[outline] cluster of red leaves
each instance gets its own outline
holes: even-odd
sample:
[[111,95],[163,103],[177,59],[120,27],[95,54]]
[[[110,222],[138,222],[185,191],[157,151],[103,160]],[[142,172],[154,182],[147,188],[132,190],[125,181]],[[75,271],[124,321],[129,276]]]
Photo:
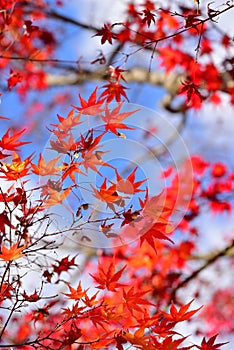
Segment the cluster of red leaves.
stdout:
[[[44,60],[50,58],[56,46],[56,40],[52,32],[42,24],[41,24],[45,17],[43,11],[47,6],[45,2],[42,0],[38,3],[40,9],[29,10],[26,6],[22,6],[19,1],[2,1],[3,3],[1,7],[0,19],[1,37],[1,50],[4,54],[1,60],[0,67],[6,69],[8,89],[11,90],[17,87],[18,91],[21,95],[25,95],[30,90],[39,89],[43,89],[47,86],[45,77],[46,77],[45,71],[32,62],[26,60],[21,62],[21,66],[20,66],[12,61],[9,69],[9,64],[11,57],[21,57],[22,51],[24,54],[24,58],[30,58],[38,60]],[[28,0],[27,5],[33,5],[33,2],[29,1]]]

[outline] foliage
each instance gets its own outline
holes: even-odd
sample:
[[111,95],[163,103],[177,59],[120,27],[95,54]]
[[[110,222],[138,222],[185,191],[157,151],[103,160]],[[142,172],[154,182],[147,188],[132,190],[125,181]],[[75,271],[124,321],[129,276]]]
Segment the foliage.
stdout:
[[[0,13],[1,39],[0,69],[4,78],[1,87],[2,100],[14,95],[14,113],[17,114],[17,97],[25,108],[23,117],[9,118],[7,111],[1,119],[0,157],[1,161],[0,220],[0,347],[29,350],[38,349],[131,349],[186,350],[190,349],[217,350],[227,343],[216,341],[217,333],[229,340],[234,330],[232,319],[234,306],[232,290],[224,287],[212,286],[219,273],[223,260],[227,272],[232,267],[234,239],[228,234],[223,248],[202,255],[201,247],[203,237],[198,224],[206,210],[216,217],[226,214],[231,215],[233,208],[233,185],[234,173],[231,165],[221,160],[213,162],[195,154],[179,161],[179,169],[169,163],[156,175],[152,169],[149,179],[142,170],[143,161],[139,161],[136,147],[134,157],[125,162],[125,147],[122,161],[114,162],[110,154],[132,136],[135,143],[147,145],[151,158],[168,159],[164,148],[154,148],[154,137],[159,131],[152,120],[147,128],[147,117],[142,120],[142,109],[127,103],[132,101],[133,82],[163,86],[167,97],[163,107],[170,113],[180,115],[184,128],[189,112],[200,110],[209,103],[217,107],[226,97],[230,105],[234,104],[233,38],[219,28],[218,21],[233,11],[233,2],[229,1],[219,6],[214,3],[206,5],[197,1],[187,5],[171,2],[160,5],[155,1],[129,2],[124,5],[124,18],[117,22],[106,22],[97,27],[92,23],[76,20],[65,15],[68,2],[2,0]],[[98,56],[86,61],[79,57],[74,60],[58,59],[63,42],[59,36],[71,25],[88,33],[91,44],[97,39],[100,52]],[[88,84],[88,97],[75,86],[79,99],[73,100],[65,90],[50,92],[53,85]],[[37,145],[36,132],[41,130],[46,115],[47,145]],[[140,67],[134,67],[134,56],[146,54],[145,71]],[[154,184],[162,178],[164,182],[164,188],[155,192],[151,180]],[[204,286],[209,297],[204,305],[200,294]],[[194,323],[193,336],[188,337],[186,327]],[[210,282],[201,274],[213,268]],[[222,47],[223,56],[215,60],[217,47]],[[57,113],[57,120],[48,117],[51,112]],[[144,128],[140,130],[138,120],[144,123]],[[38,111],[42,118],[42,122],[36,118]]]

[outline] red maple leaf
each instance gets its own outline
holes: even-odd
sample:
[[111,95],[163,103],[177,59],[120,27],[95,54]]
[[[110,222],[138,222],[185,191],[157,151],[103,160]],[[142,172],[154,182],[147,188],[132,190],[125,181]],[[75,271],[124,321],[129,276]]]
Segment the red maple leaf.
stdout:
[[218,335],[219,334],[217,334],[213,336],[209,339],[207,340],[206,341],[205,336],[202,341],[201,346],[195,345],[198,349],[203,350],[219,350],[220,347],[228,343],[229,342],[214,344],[216,339]]
[[[23,133],[24,133],[26,129],[24,129],[18,132],[13,132],[11,128],[9,128],[0,141],[0,147],[3,147],[1,148],[6,149],[12,151],[18,151],[18,147],[19,147],[25,144],[32,143],[30,142],[19,142],[18,140]],[[10,136],[10,131],[13,134],[11,135]]]
[[193,301],[192,299],[192,301],[185,305],[181,306],[179,310],[177,310],[175,306],[173,301],[172,301],[170,309],[170,313],[168,313],[162,312],[163,316],[168,320],[172,322],[181,322],[187,320],[188,320],[197,312],[201,309],[201,307],[195,310],[189,311],[187,311],[192,303]]
[[145,299],[142,298],[142,295],[143,296],[149,292],[149,290],[145,291],[135,292],[134,287],[133,285],[127,292],[124,288],[123,291],[123,298],[126,304],[126,306],[131,313],[133,313],[133,310],[140,312],[142,312],[142,306],[139,305],[152,306],[154,305],[154,304]]
[[51,148],[59,153],[61,153],[66,154],[68,151],[73,150],[76,146],[75,147],[75,142],[73,137],[71,133],[68,137],[68,135],[59,135],[56,140],[56,141],[51,140],[50,142]]
[[202,103],[203,102],[205,98],[204,97],[200,92],[199,90],[199,86],[194,83],[191,79],[187,79],[186,81],[182,83],[183,86],[180,91],[180,94],[186,94],[187,98],[187,102],[194,108],[200,108]]
[[81,115],[76,113],[76,115],[74,109],[73,109],[68,112],[67,117],[63,117],[58,114],[57,113],[57,117],[59,122],[58,124],[51,124],[51,126],[55,126],[57,128],[52,132],[57,136],[64,136],[62,137],[68,136],[68,132],[74,127],[82,123],[80,120]]
[[98,267],[98,273],[99,274],[95,275],[90,274],[93,279],[97,282],[98,282],[98,286],[95,288],[102,289],[106,289],[110,291],[116,291],[116,287],[117,288],[125,286],[125,285],[121,283],[117,283],[117,281],[121,278],[122,274],[126,267],[126,265],[121,269],[119,271],[115,272],[115,259],[113,258],[109,264],[108,266],[105,262],[104,266],[99,260]]
[[63,163],[64,167],[64,171],[62,175],[62,181],[69,176],[75,185],[76,182],[75,173],[81,174],[85,175],[80,169],[79,167],[81,163],[73,163],[69,164],[67,163]]
[[87,153],[83,154],[83,160],[81,164],[83,165],[87,173],[89,168],[93,170],[95,172],[102,176],[97,167],[106,166],[112,168],[113,168],[110,164],[106,163],[102,160],[102,156],[109,151],[101,151],[96,148],[98,150],[92,149],[90,149]]
[[10,90],[19,83],[22,82],[23,77],[21,73],[17,72],[14,72],[12,69],[10,72],[10,76],[7,81],[8,83],[8,90]]
[[82,98],[80,94],[78,95],[80,100],[81,107],[73,106],[72,107],[85,114],[92,116],[97,116],[102,110],[103,112],[103,108],[101,108],[101,106],[104,101],[104,99],[100,100],[97,100],[97,87],[96,87],[89,97],[88,101],[86,101]]
[[35,289],[35,292],[32,294],[31,295],[27,295],[25,291],[24,292],[22,295],[26,301],[31,302],[35,302],[41,299],[40,298],[40,297],[37,293]]
[[[171,242],[171,243],[175,243],[165,234],[167,231],[167,224],[159,223],[155,223],[147,232],[141,235],[140,239],[141,245],[146,241],[154,250],[156,250],[155,241],[156,240],[167,240]],[[145,229],[147,227],[147,223],[146,221],[146,225]]]
[[108,24],[104,24],[104,26],[99,30],[97,32],[94,36],[102,36],[101,40],[101,44],[104,44],[107,40],[111,45],[112,43],[112,39],[114,39],[116,38],[116,34],[112,33],[111,28],[111,24],[107,23]]
[[114,98],[117,102],[120,102],[121,100],[121,96],[122,96],[129,102],[128,98],[124,90],[128,89],[128,88],[124,86],[117,81],[111,82],[113,81],[109,81],[109,83],[102,86],[102,88],[106,88],[102,93],[100,97],[105,97],[107,102],[111,102]]
[[124,137],[124,135],[118,132],[117,128],[118,129],[134,130],[136,128],[130,127],[122,123],[123,119],[124,120],[138,111],[139,111],[139,109],[129,112],[124,112],[120,113],[121,107],[122,109],[123,102],[120,102],[117,107],[111,110],[108,108],[108,104],[106,104],[105,108],[105,112],[101,117],[104,122],[105,122],[105,129],[106,131],[110,131],[115,134],[115,135]]
[[[5,210],[1,213],[0,214],[0,230],[4,235],[5,233],[5,225],[6,225],[11,228],[15,228],[14,227],[11,222],[6,211]],[[9,202],[11,198],[10,196],[10,199],[4,195],[2,200],[0,201]]]
[[57,260],[55,265],[54,263],[52,266],[52,267],[55,273],[57,273],[59,275],[64,271],[68,271],[70,269],[75,266],[77,266],[76,262],[75,264],[75,259],[76,257],[71,258],[71,260],[69,260],[69,256],[65,256],[67,257],[62,258],[62,260]]
[[148,28],[149,27],[151,23],[151,22],[155,23],[155,14],[152,13],[149,9],[145,9],[144,11],[143,9],[143,14],[144,16],[142,20],[143,25],[144,24],[147,23]]
[[110,65],[108,70],[110,74],[110,78],[112,82],[119,82],[122,78],[122,80],[126,81],[122,74],[122,73],[126,71],[127,70],[122,69],[121,70],[119,66],[116,67],[111,66]]

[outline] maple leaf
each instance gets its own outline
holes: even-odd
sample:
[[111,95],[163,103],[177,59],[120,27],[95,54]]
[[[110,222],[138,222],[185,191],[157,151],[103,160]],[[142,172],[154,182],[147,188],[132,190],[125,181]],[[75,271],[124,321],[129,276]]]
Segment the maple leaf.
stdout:
[[[0,214],[0,230],[4,235],[5,233],[5,225],[9,226],[10,228],[14,228],[14,227],[9,218],[8,219],[8,215],[6,211],[5,210],[1,213]],[[4,197],[4,202],[5,200],[5,195]]]
[[81,114],[74,115],[75,112],[73,108],[72,110],[69,111],[66,118],[61,116],[58,113],[57,117],[59,121],[59,124],[50,124],[58,129],[58,132],[56,129],[52,131],[55,135],[60,134],[58,135],[64,134],[62,135],[67,135],[68,132],[74,127],[82,123],[82,122],[79,121],[81,116]]
[[102,201],[108,203],[113,203],[119,201],[122,197],[119,196],[116,190],[116,185],[114,184],[107,188],[107,179],[105,178],[103,183],[101,186],[99,192],[92,184],[91,186],[94,192],[93,196]]
[[[11,128],[9,128],[0,141],[0,147],[3,147],[1,148],[6,149],[12,151],[18,151],[18,147],[23,146],[21,145],[32,143],[30,142],[22,142],[18,141],[18,140],[25,131],[27,129],[24,129],[18,132],[13,132]],[[12,133],[12,135],[9,134]]]
[[122,101],[121,100],[121,96],[122,96],[129,102],[128,98],[124,90],[127,89],[129,89],[116,81],[116,82],[109,81],[109,83],[102,86],[102,88],[106,88],[102,93],[100,97],[105,97],[107,102],[111,102],[114,99],[118,102]]
[[201,346],[195,345],[198,349],[203,350],[219,350],[220,347],[228,343],[228,342],[221,343],[215,344],[214,344],[217,337],[219,335],[217,334],[213,336],[207,340],[206,341],[205,336],[202,341]]
[[27,247],[25,245],[21,247],[18,247],[18,243],[16,243],[9,248],[9,250],[3,243],[1,246],[1,250],[0,259],[4,260],[5,261],[11,261],[16,260],[24,256],[25,254],[20,253]]
[[156,251],[155,240],[160,239],[167,240],[173,243],[173,242],[166,234],[172,232],[174,228],[169,219],[170,215],[172,211],[169,199],[164,195],[164,192],[162,192],[158,195],[150,197],[148,197],[148,191],[146,191],[146,195],[144,201],[144,203],[140,198],[140,204],[143,209],[142,213],[143,219],[139,222],[141,225],[139,232],[141,245],[146,241]]
[[72,322],[70,326],[70,328],[68,332],[66,332],[65,338],[63,342],[64,345],[71,345],[82,336],[82,334],[81,329],[76,326],[75,322]]
[[75,316],[76,318],[78,314],[79,315],[86,307],[85,306],[79,307],[79,301],[75,303],[71,308],[71,310],[68,306],[68,308],[62,308],[63,312],[63,315],[69,319]]
[[101,112],[103,111],[103,107],[102,109],[101,106],[104,101],[104,99],[100,100],[97,100],[97,87],[96,87],[89,97],[88,101],[86,101],[82,98],[80,94],[78,95],[80,100],[81,107],[73,106],[72,107],[76,109],[82,113],[92,116],[96,116]]
[[40,298],[40,297],[37,293],[35,289],[35,292],[32,294],[31,295],[27,295],[25,291],[24,292],[22,295],[26,301],[31,302],[35,302],[41,299]]
[[109,151],[102,151],[91,149],[88,152],[83,155],[83,160],[81,164],[83,165],[87,173],[89,168],[100,175],[101,176],[103,175],[98,171],[97,166],[106,166],[112,168],[114,167],[107,163],[106,163],[102,160],[102,156]]
[[65,256],[61,261],[57,260],[55,265],[54,263],[52,266],[52,267],[55,273],[57,273],[59,276],[63,271],[67,271],[73,267],[78,265],[75,263],[75,259],[76,257],[71,258],[70,262],[69,260],[69,256]]
[[147,26],[150,27],[151,23],[151,22],[155,23],[155,14],[152,13],[149,9],[145,9],[144,11],[143,9],[143,14],[144,16],[142,20],[143,25],[144,24],[147,23]]
[[[80,139],[80,141],[76,142],[74,155],[78,154],[80,151],[83,157],[84,157],[84,152],[93,149],[95,149],[98,144],[99,144],[101,139],[105,134],[106,132],[101,133],[101,134],[94,138],[93,131],[93,129],[90,130],[89,129],[85,137],[81,134]],[[74,147],[73,148],[74,150]]]
[[[167,232],[167,224],[157,223],[156,223],[145,233],[140,236],[140,243],[142,246],[143,242],[147,242],[156,252],[155,240],[167,240],[171,242],[172,243],[174,243],[169,237],[164,234]],[[144,227],[147,227],[147,222],[146,220],[146,226]]]
[[112,43],[112,39],[115,39],[116,37],[116,36],[113,32],[112,34],[111,27],[112,27],[111,24],[107,23],[101,28],[101,29],[97,31],[97,33],[93,36],[102,36],[101,40],[101,44],[104,44],[107,40],[111,45]]
[[124,218],[123,223],[122,221],[121,227],[134,221],[138,219],[140,215],[140,212],[138,211],[133,211],[133,213],[130,207],[128,210],[122,213],[122,214]]
[[77,173],[85,175],[80,169],[79,166],[83,163],[73,163],[71,164],[63,163],[64,167],[63,168],[64,171],[62,175],[62,180],[63,182],[68,175],[72,181],[75,185],[76,183],[75,173]]
[[140,327],[140,328],[136,330],[133,334],[128,331],[125,331],[122,336],[123,336],[124,340],[125,339],[132,344],[134,344],[140,346],[146,346],[146,339],[144,339],[144,337],[145,327]]
[[2,162],[1,172],[4,173],[4,177],[5,177],[9,180],[16,180],[27,175],[31,165],[32,155],[31,155],[28,157],[23,161],[21,161],[21,157],[16,153],[14,153],[12,164],[10,164]]
[[13,287],[11,285],[3,283],[0,288],[0,304],[6,299],[8,298],[11,299],[11,294],[13,290]]
[[57,138],[56,141],[51,140],[50,142],[51,148],[59,153],[67,154],[68,151],[73,150],[76,146],[75,147],[75,142],[73,137],[71,134],[68,136],[64,136],[63,134],[63,138],[60,134]]
[[40,155],[38,162],[38,165],[32,164],[33,173],[34,173],[41,176],[45,176],[49,175],[58,174],[59,171],[63,169],[63,166],[61,166],[55,167],[55,165],[58,161],[60,158],[60,156],[57,157],[51,160],[47,163],[43,158],[41,154]]
[[142,298],[142,295],[143,296],[149,292],[150,292],[150,290],[137,292],[134,291],[134,286],[127,291],[123,288],[123,298],[129,311],[133,314],[133,312],[134,310],[140,312],[142,312],[142,308],[140,305],[154,306],[154,304],[145,299]]
[[101,115],[102,120],[105,122],[105,129],[106,131],[110,131],[116,135],[119,136],[124,136],[118,132],[117,129],[135,130],[134,129],[136,128],[130,127],[122,123],[122,121],[140,110],[140,109],[135,110],[130,112],[124,112],[120,113],[121,107],[122,109],[123,102],[120,102],[117,107],[111,110],[108,108],[108,104],[106,104],[105,109],[105,114]]
[[67,284],[70,291],[70,295],[69,293],[61,293],[65,295],[70,299],[77,300],[78,300],[82,299],[86,294],[89,288],[85,290],[83,290],[81,285],[81,281],[79,281],[79,283],[76,289],[72,287],[68,284]]
[[88,307],[92,307],[98,303],[98,300],[96,300],[97,294],[98,296],[99,291],[97,292],[92,296],[90,297],[86,294],[85,294],[83,299],[82,300],[84,304]]
[[194,83],[191,79],[187,79],[186,81],[182,83],[183,87],[181,88],[179,93],[182,94],[186,94],[187,96],[187,102],[190,103],[193,108],[200,108],[202,103],[203,102],[205,98],[204,97],[200,92],[199,90],[199,86]]
[[119,271],[115,272],[115,259],[113,258],[111,262],[110,261],[109,266],[103,265],[99,260],[98,267],[98,275],[94,275],[90,274],[93,279],[100,284],[95,288],[102,289],[106,289],[113,292],[117,290],[115,289],[126,285],[121,283],[117,283],[126,267],[126,265],[121,269]]
[[193,345],[185,347],[179,347],[181,343],[185,341],[187,337],[183,337],[179,339],[173,339],[172,335],[164,339],[162,343],[159,343],[156,339],[154,340],[155,348],[157,348],[159,350],[189,350],[195,346]]
[[110,65],[108,70],[110,74],[110,78],[112,82],[120,82],[118,81],[122,80],[126,81],[123,76],[122,73],[126,71],[127,70],[122,69],[121,70],[119,66],[116,67],[111,66]]
[[189,311],[187,311],[194,300],[192,300],[192,301],[185,305],[181,306],[179,310],[177,310],[175,306],[173,301],[172,301],[170,309],[170,314],[163,312],[162,313],[165,318],[170,321],[175,322],[181,322],[187,320],[188,320],[197,312],[202,308],[202,306],[199,308],[195,310]]
[[142,190],[138,188],[144,183],[148,180],[146,179],[140,181],[134,182],[137,169],[137,167],[136,167],[125,180],[120,176],[117,170],[115,170],[116,173],[117,183],[116,187],[119,192],[122,192],[128,194],[133,194],[139,192],[145,192],[145,190]]
[[10,70],[10,76],[7,81],[8,83],[8,90],[11,91],[11,89],[19,83],[22,82],[23,76],[22,74],[18,72],[14,72],[13,70]]
[[60,192],[54,189],[50,188],[48,188],[48,193],[49,197],[43,201],[41,202],[44,202],[44,206],[52,206],[57,204],[61,204],[65,198],[69,195],[71,189],[69,188],[60,193]]

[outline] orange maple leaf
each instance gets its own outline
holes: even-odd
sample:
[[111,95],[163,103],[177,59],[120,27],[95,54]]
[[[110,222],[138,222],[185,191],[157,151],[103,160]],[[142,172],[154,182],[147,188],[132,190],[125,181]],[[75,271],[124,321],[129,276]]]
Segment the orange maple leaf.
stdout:
[[137,169],[137,167],[136,167],[125,180],[120,176],[117,170],[116,171],[117,185],[116,187],[119,192],[122,192],[128,194],[133,194],[137,192],[143,192],[146,190],[142,190],[138,188],[148,179],[145,179],[140,181],[134,182]]
[[103,151],[95,150],[96,148],[93,149],[90,149],[87,153],[83,155],[83,160],[81,164],[83,165],[87,173],[89,169],[90,169],[102,176],[100,172],[98,170],[97,166],[100,167],[106,166],[112,168],[113,168],[111,165],[103,161],[102,156],[109,151]]
[[119,196],[116,190],[116,185],[114,184],[107,188],[107,183],[106,185],[107,180],[106,177],[102,185],[101,186],[99,192],[92,184],[91,186],[94,192],[94,196],[104,202],[108,203],[112,203],[116,202],[122,198],[122,197]]
[[77,300],[79,300],[84,297],[85,297],[87,292],[89,288],[85,290],[83,290],[81,285],[81,281],[79,281],[79,283],[76,289],[72,287],[68,284],[68,287],[70,291],[70,295],[69,293],[61,293],[65,295],[70,299]]
[[58,161],[60,158],[60,156],[57,157],[51,160],[47,163],[43,158],[41,154],[40,155],[38,162],[38,165],[32,164],[33,172],[34,173],[41,176],[46,176],[48,175],[59,174],[57,173],[65,167],[61,166],[55,167],[55,165]]
[[61,204],[65,198],[69,195],[71,189],[69,188],[60,193],[60,192],[54,189],[50,188],[48,190],[49,194],[48,192],[49,197],[44,201],[44,206],[52,206],[57,204]]
[[144,336],[145,328],[146,327],[140,327],[140,328],[136,330],[133,334],[131,333],[127,330],[122,334],[122,337],[132,344],[134,345],[143,346],[141,347],[147,346],[146,344],[146,340]]
[[13,151],[18,151],[18,147],[23,145],[25,144],[32,143],[30,142],[19,142],[18,140],[23,133],[24,133],[26,129],[24,129],[18,132],[13,132],[11,136],[10,137],[10,133],[12,130],[13,129],[9,128],[0,141],[0,147],[3,147],[1,148]]
[[189,319],[197,312],[202,308],[202,306],[199,308],[195,310],[189,311],[187,311],[194,300],[192,300],[192,301],[185,305],[182,305],[178,311],[176,307],[175,306],[173,301],[172,301],[170,309],[170,313],[162,312],[163,316],[168,320],[172,322],[181,322]]
[[75,172],[76,173],[85,175],[80,169],[79,167],[81,163],[73,163],[71,164],[63,163],[64,165],[63,169],[64,171],[62,175],[62,182],[68,176],[70,177],[74,184],[76,184]]
[[72,135],[73,134],[68,135],[58,135],[56,141],[50,140],[51,149],[56,151],[59,153],[61,153],[66,154],[68,151],[73,150],[76,148],[76,144]]
[[4,260],[5,261],[12,261],[20,258],[24,256],[25,254],[20,253],[26,248],[26,245],[22,246],[23,247],[18,247],[18,243],[16,243],[9,248],[9,250],[3,243],[1,246],[1,250],[0,259]]
[[72,109],[73,110],[70,110],[66,118],[63,117],[59,115],[57,115],[59,122],[59,124],[51,124],[51,125],[56,127],[59,130],[53,130],[54,134],[56,135],[60,135],[62,134],[67,135],[68,132],[74,127],[82,123],[82,122],[79,121],[81,116],[80,114],[76,114],[74,117],[74,112],[76,112]]
[[16,180],[27,175],[31,165],[32,155],[31,155],[28,157],[23,161],[21,161],[21,157],[16,153],[15,152],[12,160],[12,164],[2,162],[1,172],[3,172],[5,176],[8,180]]

